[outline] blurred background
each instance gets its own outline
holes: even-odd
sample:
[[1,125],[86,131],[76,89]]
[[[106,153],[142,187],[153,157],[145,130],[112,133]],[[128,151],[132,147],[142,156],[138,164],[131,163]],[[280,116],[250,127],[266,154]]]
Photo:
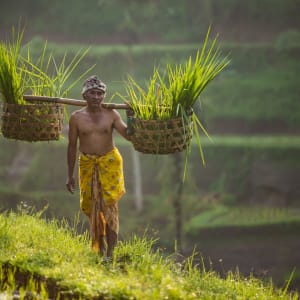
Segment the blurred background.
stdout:
[[[79,51],[89,48],[88,53],[76,70],[76,76],[95,64],[89,75],[97,74],[108,86],[107,102],[123,102],[115,94],[124,92],[127,73],[142,83],[149,79],[155,66],[162,68],[168,64],[183,63],[200,48],[208,28],[212,26],[211,38],[218,34],[222,53],[230,56],[231,64],[208,87],[195,110],[213,140],[201,137],[206,164],[202,163],[196,143],[192,145],[192,150],[188,160],[186,180],[182,182],[184,154],[164,155],[146,155],[134,151],[132,145],[116,136],[116,144],[123,156],[127,192],[120,202],[120,239],[127,239],[133,234],[154,236],[157,240],[156,246],[166,253],[177,253],[179,259],[189,256],[194,250],[198,253],[194,262],[204,260],[205,266],[225,275],[228,270],[238,270],[246,276],[252,274],[265,280],[272,279],[276,285],[283,286],[294,270],[290,289],[300,289],[300,86],[299,82],[300,60],[300,0],[222,0],[146,0],[142,1],[126,0],[53,1],[40,0],[6,1],[0,0],[0,41],[10,40],[12,27],[25,29],[23,41],[24,46],[30,44],[33,56],[39,56],[45,42],[58,61],[66,54],[70,59]],[[0,135],[0,210],[17,209],[46,209],[44,217],[66,218],[72,223],[79,211],[79,194],[71,195],[65,189],[68,115],[77,108],[68,105],[62,139],[57,142],[31,143],[9,140]],[[69,94],[70,98],[81,99],[81,84],[77,84]],[[80,215],[83,225],[78,225],[78,231],[87,229],[86,219]]]

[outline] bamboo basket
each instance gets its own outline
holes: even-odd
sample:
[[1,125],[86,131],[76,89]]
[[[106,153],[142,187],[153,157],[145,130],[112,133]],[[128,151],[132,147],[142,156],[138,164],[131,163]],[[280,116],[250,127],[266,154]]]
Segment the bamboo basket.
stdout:
[[131,141],[135,149],[140,152],[150,154],[169,154],[182,151],[186,149],[190,143],[193,135],[193,124],[191,114],[188,119],[184,119],[180,117],[166,120],[143,120],[132,117],[132,125],[133,133],[131,137]]
[[[64,109],[63,104],[78,106],[86,106],[86,101],[76,99],[31,95],[24,95],[23,98],[28,102],[23,105],[3,103],[3,108],[1,130],[4,137],[11,139],[33,142],[38,141],[46,141],[59,140],[62,131],[64,116]],[[102,103],[102,107],[109,109],[127,109],[129,108],[128,104]]]
[[[4,138],[33,142],[38,141],[44,141],[59,140],[62,130],[64,115],[64,108],[62,104],[66,104],[78,106],[85,106],[86,102],[81,100],[73,99],[42,96],[24,95],[24,99],[29,102],[23,105],[3,103],[3,109],[1,129]],[[143,153],[154,154],[168,154],[183,151],[188,147],[192,138],[193,134],[192,109],[186,118],[179,117],[166,120],[145,120],[139,119],[133,116],[128,116],[127,122],[128,128],[132,127],[133,133],[131,136],[131,142],[136,150]],[[130,106],[127,104],[102,103],[103,107],[109,109],[123,109],[130,110]]]
[[59,140],[62,130],[64,114],[64,109],[62,105],[58,103],[30,103],[22,105],[3,103],[3,109],[1,129],[3,136],[9,139],[19,140],[32,142],[41,141],[46,141]]

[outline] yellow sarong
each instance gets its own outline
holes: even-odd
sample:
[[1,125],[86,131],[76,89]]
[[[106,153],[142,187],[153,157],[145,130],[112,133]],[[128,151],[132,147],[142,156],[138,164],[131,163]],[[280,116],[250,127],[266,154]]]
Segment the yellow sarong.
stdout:
[[80,206],[82,210],[90,219],[90,230],[92,242],[92,248],[97,252],[99,249],[99,238],[106,235],[106,223],[110,229],[117,233],[119,232],[118,203],[119,199],[124,195],[125,191],[123,171],[123,160],[117,148],[113,148],[111,151],[104,155],[100,156],[80,153],[79,158],[79,177],[80,199]]

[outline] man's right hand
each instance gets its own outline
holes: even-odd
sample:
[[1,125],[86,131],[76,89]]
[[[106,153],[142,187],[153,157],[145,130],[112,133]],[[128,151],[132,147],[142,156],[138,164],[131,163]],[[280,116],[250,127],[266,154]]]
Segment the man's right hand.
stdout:
[[67,190],[71,193],[73,194],[75,189],[75,181],[74,177],[70,177],[72,178],[68,178],[66,184]]

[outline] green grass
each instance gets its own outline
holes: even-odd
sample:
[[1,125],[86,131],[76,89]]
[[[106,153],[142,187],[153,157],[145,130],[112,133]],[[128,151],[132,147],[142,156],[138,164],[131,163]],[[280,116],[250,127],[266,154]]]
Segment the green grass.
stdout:
[[23,300],[28,299],[49,299],[49,295],[46,288],[45,284],[34,278],[30,275],[25,279],[21,285],[16,278],[18,275],[16,268],[10,266],[10,268],[6,265],[0,265],[0,299],[15,299],[19,299]]
[[[45,221],[37,214],[29,215],[21,211],[17,214],[11,213],[0,215],[0,261],[1,265],[8,263],[23,272],[31,272],[35,277],[44,278],[45,283],[51,279],[61,291],[72,294],[74,299],[81,297],[85,299],[99,298],[104,299],[297,299],[298,295],[288,293],[286,288],[276,289],[270,284],[266,285],[253,277],[245,278],[238,274],[228,273],[226,278],[222,279],[210,270],[199,270],[198,266],[193,266],[193,260],[196,254],[188,259],[183,263],[176,263],[172,257],[163,257],[159,251],[154,249],[155,241],[145,236],[141,238],[133,237],[131,240],[120,242],[116,250],[113,262],[109,265],[102,264],[102,259],[91,252],[87,233],[78,237],[73,229],[64,222],[60,223],[55,220]],[[0,286],[3,292],[4,286],[2,281]]]
[[247,227],[278,224],[298,222],[300,224],[300,208],[283,208],[277,207],[257,206],[229,206],[218,204],[205,209],[203,212],[191,218],[189,222],[186,225],[186,231],[192,231],[201,228],[224,227],[232,226],[243,227]]

